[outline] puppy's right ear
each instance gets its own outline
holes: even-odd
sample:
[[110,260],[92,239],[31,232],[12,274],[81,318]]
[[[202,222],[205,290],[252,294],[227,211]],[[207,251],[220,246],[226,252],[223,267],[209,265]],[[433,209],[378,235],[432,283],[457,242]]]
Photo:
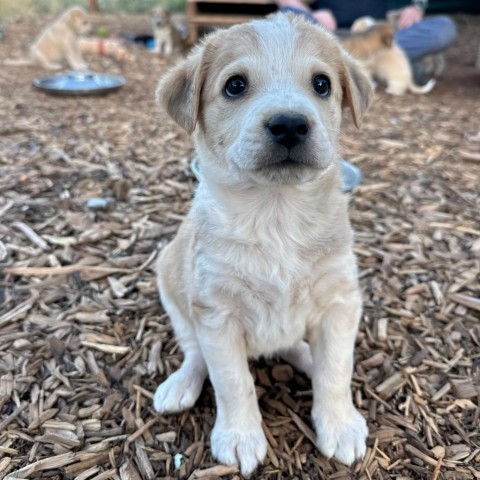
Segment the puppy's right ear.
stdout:
[[189,56],[165,75],[160,81],[157,91],[157,100],[167,112],[174,121],[190,134],[193,132],[196,126],[199,113],[200,103],[200,96],[205,77],[205,73],[201,67],[202,63],[203,47],[197,47]]

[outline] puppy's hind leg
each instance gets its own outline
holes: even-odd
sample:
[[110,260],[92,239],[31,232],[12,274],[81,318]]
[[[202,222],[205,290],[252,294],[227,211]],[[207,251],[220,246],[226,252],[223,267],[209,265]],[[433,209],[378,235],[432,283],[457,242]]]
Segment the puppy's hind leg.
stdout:
[[395,96],[399,96],[403,95],[406,91],[407,89],[407,85],[403,82],[401,82],[389,81],[385,91],[390,94]]
[[289,363],[298,371],[305,374],[310,378],[312,378],[313,368],[313,364],[311,352],[310,348],[307,342],[303,340],[301,340],[292,347],[288,349],[279,352],[279,356],[284,360]]
[[51,70],[58,70],[62,68],[62,66],[60,63],[56,63],[48,60],[42,53],[37,50],[32,50],[30,53],[30,58],[32,61],[34,63],[41,66],[46,69]]
[[190,322],[187,321],[179,310],[168,298],[164,291],[162,294],[162,304],[170,317],[176,333],[176,337],[184,354],[184,360],[180,368],[166,379],[163,383],[158,386],[154,396],[154,407],[156,411],[162,414],[174,413],[182,411],[190,408],[194,405],[200,394],[207,375],[207,368],[197,340],[196,332]]
[[154,43],[153,48],[149,51],[152,53],[157,55],[162,53],[162,45],[163,39],[161,34],[162,33],[157,30],[155,24],[153,28],[153,33]]
[[157,54],[159,54],[161,51],[160,47],[160,43],[158,39],[156,38],[154,38],[154,46],[150,51],[150,53]]

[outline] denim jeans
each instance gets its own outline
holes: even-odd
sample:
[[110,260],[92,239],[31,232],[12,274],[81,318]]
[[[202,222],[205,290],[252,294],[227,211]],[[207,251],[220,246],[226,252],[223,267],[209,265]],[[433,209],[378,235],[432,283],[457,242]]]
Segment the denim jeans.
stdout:
[[449,47],[455,40],[457,36],[456,26],[450,18],[445,16],[428,17],[408,28],[397,31],[395,36],[395,40],[411,60],[416,60],[428,55],[441,52]]

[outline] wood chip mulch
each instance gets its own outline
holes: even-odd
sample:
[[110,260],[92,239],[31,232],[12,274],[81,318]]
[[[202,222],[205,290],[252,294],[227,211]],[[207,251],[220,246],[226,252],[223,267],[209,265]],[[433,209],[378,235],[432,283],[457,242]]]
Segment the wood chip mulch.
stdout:
[[[171,239],[188,209],[195,183],[188,167],[193,152],[189,139],[155,108],[153,91],[166,62],[137,49],[132,60],[120,65],[107,58],[88,58],[95,70],[123,73],[129,84],[119,93],[99,98],[54,98],[31,88],[32,79],[45,73],[34,67],[0,67],[0,478],[102,480],[241,478],[236,468],[216,465],[210,455],[209,436],[214,420],[214,396],[208,382],[194,410],[169,417],[156,416],[151,404],[156,385],[180,365],[182,358],[167,318],[159,305],[152,265],[161,248]],[[364,294],[364,316],[357,343],[353,393],[355,402],[369,422],[370,434],[366,458],[351,468],[323,458],[314,448],[309,409],[313,400],[308,379],[272,359],[251,364],[269,442],[268,457],[253,479],[408,479],[455,480],[480,478],[480,196],[480,129],[480,73],[473,68],[480,30],[478,17],[456,16],[461,38],[448,55],[448,70],[431,95],[394,98],[380,91],[362,130],[357,132],[346,115],[342,147],[346,158],[359,165],[365,177],[354,194],[351,209]],[[6,41],[0,43],[0,60],[20,54],[22,44],[38,32],[45,19],[22,18],[5,24]],[[107,25],[111,32],[149,30],[147,16],[95,17],[95,25]]]

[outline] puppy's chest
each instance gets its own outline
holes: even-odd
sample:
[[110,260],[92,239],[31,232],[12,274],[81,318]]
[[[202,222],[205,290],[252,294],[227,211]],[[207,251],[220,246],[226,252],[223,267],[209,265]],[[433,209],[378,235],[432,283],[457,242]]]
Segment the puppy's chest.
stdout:
[[244,330],[249,356],[272,355],[279,350],[287,348],[304,337],[306,326],[306,307],[310,300],[309,292],[312,263],[296,252],[290,251],[288,255],[255,247],[232,246],[229,250],[219,248],[224,254],[214,262],[208,261],[204,263],[214,267],[208,274],[209,281],[204,283],[203,288],[210,290],[208,297],[214,297],[217,305],[221,305],[229,311],[236,312]]
[[280,350],[289,348],[305,336],[307,326],[309,297],[309,286],[304,282],[296,282],[286,288],[282,287],[278,288],[270,286],[267,292],[259,290],[257,302],[252,303],[250,310],[251,314],[246,317],[244,325],[248,352],[250,356],[255,357],[262,355],[268,356],[276,353]]
[[155,38],[159,41],[165,42],[169,42],[173,41],[173,31],[172,27],[169,25],[167,25],[162,27],[155,30]]
[[318,262],[327,255],[332,246],[332,239],[323,219],[309,210],[274,197],[271,205],[266,202],[256,206],[255,214],[238,215],[223,222],[207,221],[207,228],[202,229],[196,257],[199,273],[197,287],[202,290],[207,304],[220,306],[227,317],[232,316],[240,323],[245,333],[248,351],[251,356],[269,355],[291,346],[305,336],[308,320],[311,316],[311,306],[315,301],[311,293],[319,278]]

